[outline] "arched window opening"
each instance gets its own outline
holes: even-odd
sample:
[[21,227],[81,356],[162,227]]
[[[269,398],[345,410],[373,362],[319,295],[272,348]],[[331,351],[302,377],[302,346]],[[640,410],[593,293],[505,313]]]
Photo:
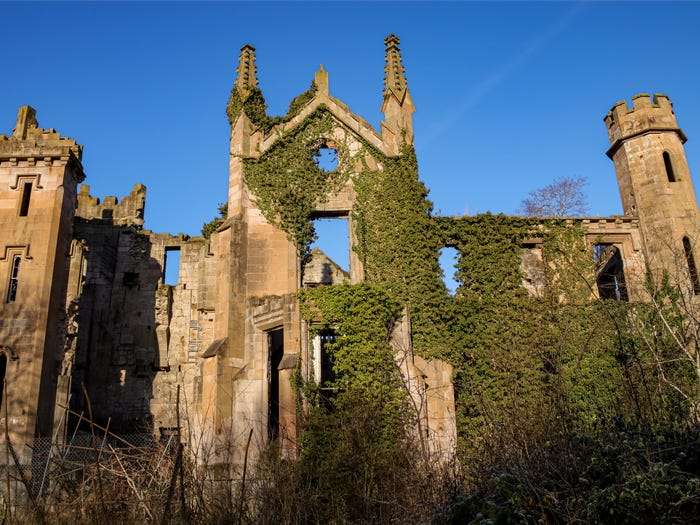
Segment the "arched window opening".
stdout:
[[600,299],[609,299],[621,301],[628,301],[624,272],[624,266],[620,250],[613,244],[599,243],[594,245],[593,249],[594,253],[594,260],[596,264],[596,281]]
[[700,295],[700,281],[698,278],[697,268],[695,262],[691,244],[689,239],[686,235],[683,239],[683,245],[690,278],[693,287],[693,291],[695,295]]
[[6,298],[6,302],[9,303],[15,302],[17,296],[17,292],[19,279],[19,274],[21,259],[21,255],[15,255],[12,260],[10,271],[9,280]]
[[663,158],[667,177],[669,182],[676,182],[676,178],[674,172],[672,163],[670,155],[667,151],[663,151]]
[[2,406],[2,402],[4,397],[5,387],[5,380],[7,365],[7,354],[4,352],[0,352],[0,407]]

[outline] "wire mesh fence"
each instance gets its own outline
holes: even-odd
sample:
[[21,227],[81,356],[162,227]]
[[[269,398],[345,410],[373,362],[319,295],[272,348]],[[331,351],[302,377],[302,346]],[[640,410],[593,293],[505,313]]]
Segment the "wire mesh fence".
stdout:
[[108,510],[118,520],[155,519],[153,508],[165,509],[170,505],[176,480],[182,477],[182,449],[176,433],[159,440],[152,433],[140,433],[119,435],[106,431],[91,432],[75,431],[70,436],[62,438],[36,438],[18,453],[13,444],[6,439],[7,464],[0,466],[0,498],[2,518],[14,522],[46,522],[59,513],[68,514],[74,517],[76,512],[88,521],[95,509]]

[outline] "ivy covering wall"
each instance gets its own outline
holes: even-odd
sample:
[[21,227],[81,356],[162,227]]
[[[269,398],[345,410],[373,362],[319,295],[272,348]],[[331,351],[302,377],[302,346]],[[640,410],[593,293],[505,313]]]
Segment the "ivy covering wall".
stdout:
[[[303,444],[315,471],[346,472],[359,453],[344,440],[346,421],[371,414],[375,421],[362,429],[371,437],[362,453],[371,456],[373,472],[381,472],[393,460],[382,452],[399,443],[409,421],[404,416],[406,397],[388,345],[393,325],[407,312],[411,322],[414,352],[424,357],[443,359],[454,366],[460,459],[477,463],[503,435],[518,439],[511,422],[517,421],[524,431],[541,437],[544,444],[557,442],[552,436],[569,436],[573,432],[594,436],[617,421],[679,429],[688,419],[688,403],[671,389],[650,388],[649,368],[643,365],[644,341],[630,329],[630,319],[643,319],[652,339],[660,337],[658,311],[647,306],[595,299],[595,265],[581,229],[564,221],[485,214],[463,217],[435,217],[425,185],[419,179],[415,149],[406,145],[397,157],[388,157],[356,135],[363,148],[351,156],[345,144],[335,144],[340,161],[338,170],[329,173],[318,167],[313,158],[337,124],[327,108],[320,107],[301,124],[280,137],[276,144],[259,158],[244,161],[244,178],[265,217],[283,229],[304,257],[315,238],[311,212],[351,177],[357,198],[352,214],[357,242],[354,248],[365,271],[365,283],[303,290],[299,294],[302,316],[322,327],[333,327],[340,337],[330,346],[338,379],[333,411],[316,399],[308,384],[304,393],[312,407]],[[524,241],[538,238],[545,284],[540,296],[530,296],[523,286],[522,253]],[[233,95],[228,114],[232,119],[242,110],[264,131],[282,120],[266,117],[263,94],[256,92],[242,104]],[[447,246],[458,249],[457,278],[460,286],[455,296],[448,294],[439,264],[439,251]],[[678,362],[668,369],[678,383],[693,382],[688,366]],[[291,104],[290,113],[298,111],[313,93],[313,89]],[[683,323],[682,316],[668,314],[674,323]],[[321,466],[319,458],[333,458]]]

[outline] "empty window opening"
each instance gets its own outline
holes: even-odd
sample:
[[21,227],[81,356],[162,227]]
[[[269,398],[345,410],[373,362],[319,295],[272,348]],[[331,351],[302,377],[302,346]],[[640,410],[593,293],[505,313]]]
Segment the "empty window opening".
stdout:
[[338,275],[338,271],[348,273],[350,266],[350,245],[348,220],[344,216],[334,218],[324,218],[313,220],[317,238],[311,246],[312,251],[321,251],[330,261],[318,262],[317,275],[318,284],[332,284],[342,279],[342,275]]
[[179,283],[180,263],[180,247],[169,247],[165,249],[163,268],[163,276],[164,284],[175,286]]
[[80,272],[78,283],[77,295],[80,296],[82,293],[84,287],[85,281],[87,274],[87,258],[84,252],[81,257]]
[[[5,385],[5,380],[7,365],[7,355],[4,351],[0,355],[0,406],[1,408],[4,395]],[[4,417],[4,411],[2,411],[3,415]]]
[[331,388],[336,379],[333,356],[329,349],[329,345],[335,343],[337,339],[337,334],[331,329],[327,329],[319,332],[321,354],[320,357],[320,379],[319,383],[321,387],[327,389]]
[[21,257],[20,255],[15,255],[12,260],[10,270],[8,289],[6,297],[6,302],[9,303],[15,302],[17,295]]
[[669,152],[663,151],[663,159],[665,167],[667,177],[669,182],[676,182],[676,178],[674,172],[671,158]]
[[329,347],[337,340],[337,333],[331,329],[324,329],[317,333],[313,339],[313,346],[314,378],[319,386],[322,404],[329,408],[337,390],[335,386],[336,376],[334,369],[334,364],[333,353]]
[[283,329],[278,329],[267,332],[268,356],[267,376],[268,388],[268,436],[271,441],[275,439],[279,436],[280,419],[280,407],[279,368],[284,352],[284,336]]
[[452,247],[445,247],[440,250],[439,257],[439,262],[442,272],[443,279],[445,286],[450,294],[454,296],[459,287],[459,283],[456,276],[457,272],[457,266],[459,259],[459,254],[458,250]]
[[693,293],[696,295],[700,295],[700,281],[698,275],[697,268],[695,263],[694,256],[691,243],[687,236],[683,238],[683,245],[690,278],[693,289]]
[[332,172],[336,170],[338,165],[338,157],[337,152],[335,149],[323,146],[317,151],[314,156],[314,160],[317,166],[321,169],[327,172]]
[[23,184],[23,188],[21,194],[21,201],[20,205],[19,216],[24,217],[28,215],[30,205],[30,201],[32,192],[32,182],[27,182]]
[[103,209],[102,212],[102,219],[111,220],[113,219],[113,209]]
[[611,299],[615,300],[628,301],[628,296],[626,288],[624,273],[624,265],[620,250],[616,246],[609,244],[599,243],[594,246],[594,260],[596,264],[596,282],[600,299]]

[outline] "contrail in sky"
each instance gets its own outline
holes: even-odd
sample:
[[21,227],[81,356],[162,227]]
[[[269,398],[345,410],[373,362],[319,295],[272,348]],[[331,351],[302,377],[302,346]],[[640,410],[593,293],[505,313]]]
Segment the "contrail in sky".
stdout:
[[422,150],[459,121],[466,112],[478,104],[481,100],[485,96],[514,72],[528,62],[552,40],[564,31],[572,22],[586,7],[585,3],[579,2],[545,31],[531,41],[510,60],[505,63],[492,74],[475,85],[458,106],[444,119],[426,133],[417,148]]

